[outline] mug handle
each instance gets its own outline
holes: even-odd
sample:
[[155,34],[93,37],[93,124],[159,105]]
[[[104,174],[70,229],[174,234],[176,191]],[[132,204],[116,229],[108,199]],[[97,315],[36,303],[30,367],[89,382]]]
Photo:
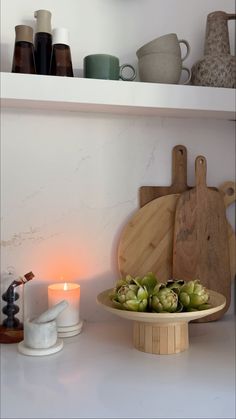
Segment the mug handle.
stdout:
[[186,68],[187,67],[182,67],[182,70],[187,72],[188,73],[188,77],[183,83],[184,85],[189,83],[191,79],[192,74],[190,69]]
[[[136,72],[133,66],[129,64],[124,64],[120,66],[119,78],[123,80],[124,81],[130,81],[134,80],[136,76]],[[131,68],[133,72],[133,75],[130,77],[124,77],[122,74],[123,69],[127,67],[130,68]]]
[[185,39],[181,39],[180,41],[179,39],[179,44],[181,43],[185,44],[186,48],[187,48],[185,56],[182,58],[181,57],[182,62],[189,56],[190,50],[190,46],[188,42],[189,41],[183,40]]

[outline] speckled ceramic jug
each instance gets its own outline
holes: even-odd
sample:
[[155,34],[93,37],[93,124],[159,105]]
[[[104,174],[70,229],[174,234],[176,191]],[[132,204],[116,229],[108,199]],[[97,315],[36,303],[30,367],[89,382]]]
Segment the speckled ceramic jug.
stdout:
[[196,85],[217,87],[234,88],[236,85],[236,57],[230,54],[230,50],[228,26],[228,20],[232,19],[236,19],[236,14],[229,14],[222,11],[211,12],[207,17],[206,34],[205,40],[204,57],[193,65],[192,70],[192,84]]

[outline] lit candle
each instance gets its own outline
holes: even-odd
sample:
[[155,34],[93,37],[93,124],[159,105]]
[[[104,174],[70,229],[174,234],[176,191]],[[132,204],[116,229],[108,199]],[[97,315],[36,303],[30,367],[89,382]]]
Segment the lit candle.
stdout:
[[76,325],[80,322],[79,307],[80,309],[80,285],[73,283],[56,283],[48,286],[48,304],[50,308],[62,300],[66,300],[69,304],[68,307],[59,314],[56,320],[58,327],[68,327]]

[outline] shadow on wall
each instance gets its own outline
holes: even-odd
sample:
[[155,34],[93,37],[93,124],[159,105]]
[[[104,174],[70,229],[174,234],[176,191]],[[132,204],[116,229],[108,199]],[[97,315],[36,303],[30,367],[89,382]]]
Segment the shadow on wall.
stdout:
[[[129,211],[125,218],[124,217],[122,223],[118,226],[117,227],[115,233],[114,231],[114,236],[111,248],[111,252],[110,257],[111,267],[114,268],[114,272],[117,273],[115,280],[119,278],[120,277],[118,261],[118,252],[119,244],[121,237],[123,231],[126,226],[139,208],[137,207],[134,209]],[[114,273],[113,276],[114,278]]]
[[117,317],[107,312],[101,307],[96,303],[96,298],[99,293],[107,289],[114,287],[117,279],[111,271],[107,271],[101,275],[88,279],[86,279],[80,282],[81,288],[81,319],[87,320],[91,322],[104,321],[111,319],[115,319]]
[[10,72],[12,67],[13,52],[13,50],[11,51],[12,53],[10,53],[9,48],[9,44],[5,43],[1,43],[1,54],[0,71],[3,72]]

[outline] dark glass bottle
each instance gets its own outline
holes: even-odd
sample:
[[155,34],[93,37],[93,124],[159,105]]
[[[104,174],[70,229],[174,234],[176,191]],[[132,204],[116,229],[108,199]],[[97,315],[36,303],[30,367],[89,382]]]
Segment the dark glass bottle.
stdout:
[[26,25],[16,25],[15,30],[16,34],[14,51],[13,55],[12,70],[13,73],[20,73],[35,74],[36,72],[34,52],[33,41],[33,29]]
[[51,22],[51,12],[46,10],[39,10],[34,12],[34,16],[37,20],[36,27],[35,40],[34,38],[35,53],[36,70],[37,74],[49,75],[52,48]]
[[70,48],[68,44],[68,33],[67,29],[63,28],[56,28],[53,32],[53,42],[51,62],[50,69],[50,74],[57,76],[65,76],[72,77],[74,76],[73,71],[71,55]]

